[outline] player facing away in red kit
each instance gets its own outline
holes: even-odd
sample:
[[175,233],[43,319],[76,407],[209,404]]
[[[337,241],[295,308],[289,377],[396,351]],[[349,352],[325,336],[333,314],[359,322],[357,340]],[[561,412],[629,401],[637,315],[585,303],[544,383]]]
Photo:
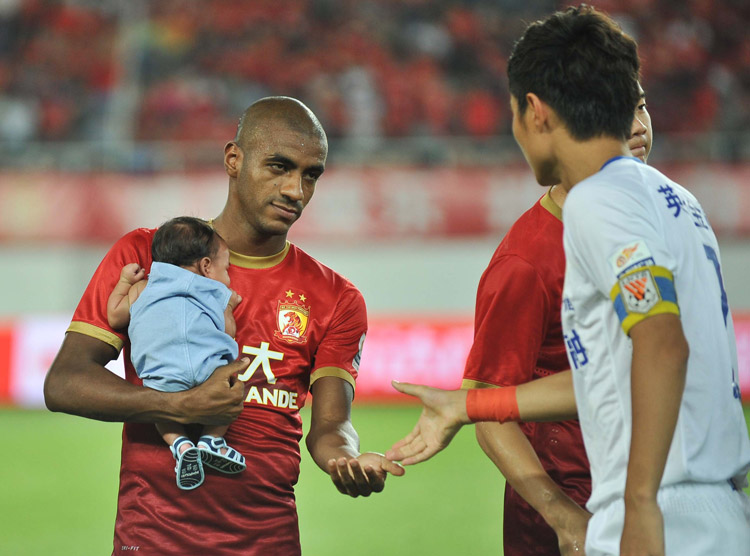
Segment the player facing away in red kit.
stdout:
[[[563,339],[560,310],[565,267],[563,244],[562,208],[566,194],[564,187],[554,186],[515,222],[496,250],[479,283],[475,316],[475,336],[464,373],[463,388],[505,387],[519,385],[534,379],[570,370]],[[505,556],[545,556],[572,554],[584,544],[586,527],[590,514],[583,508],[591,492],[591,476],[578,420],[561,422],[517,423],[477,423],[476,431],[478,442],[506,479],[503,519],[503,543]],[[651,121],[643,94],[636,108],[628,145],[632,154],[645,162],[652,144]]]
[[[366,308],[362,295],[350,282],[287,241],[287,233],[310,200],[327,159],[327,138],[315,115],[299,101],[286,97],[270,97],[252,104],[241,117],[236,137],[224,147],[224,166],[229,178],[227,203],[212,224],[230,248],[230,279],[243,301],[235,312],[240,360],[218,368],[204,384],[184,392],[164,393],[142,387],[131,363],[128,336],[107,326],[106,301],[125,264],[134,262],[149,270],[153,229],[136,229],[120,239],[103,259],[87,288],[45,382],[45,399],[49,409],[106,421],[125,421],[113,554],[178,555],[194,554],[295,556],[301,553],[293,487],[299,475],[301,427],[300,412],[309,391],[314,393],[306,445],[315,462],[328,473],[339,492],[355,497],[382,491],[387,473],[402,475],[404,469],[377,453],[360,453],[358,436],[350,420],[350,409],[367,325]],[[181,492],[175,484],[169,451],[164,450],[153,422],[170,421],[186,424],[230,424],[225,439],[245,455],[247,470],[239,475],[208,474],[202,489]],[[127,379],[114,376],[103,366],[116,357],[123,348]]]

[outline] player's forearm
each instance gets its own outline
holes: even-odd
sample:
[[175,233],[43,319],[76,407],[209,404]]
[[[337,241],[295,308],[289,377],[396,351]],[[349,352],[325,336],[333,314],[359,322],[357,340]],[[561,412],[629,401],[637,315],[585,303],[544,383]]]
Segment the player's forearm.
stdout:
[[99,340],[78,333],[68,333],[62,346],[46,377],[44,388],[45,403],[51,411],[62,412],[103,421],[126,422],[151,422],[171,420],[186,423],[190,422],[178,395],[165,393],[133,385],[107,370],[104,365],[116,355],[116,351]]
[[173,408],[169,395],[146,388],[133,385],[110,372],[95,365],[81,363],[75,371],[60,373],[54,366],[45,383],[45,401],[48,409],[97,420],[119,422],[141,422],[174,421],[185,422]]
[[470,420],[475,422],[482,421],[506,422],[511,421],[559,421],[577,418],[577,412],[571,371],[565,371],[520,385],[516,387],[475,390],[467,392],[467,413]]
[[359,437],[351,422],[350,414],[354,391],[349,383],[335,376],[324,376],[314,382],[312,387],[313,397],[310,420],[310,429],[306,438],[306,444],[313,459],[322,470],[328,472],[327,466],[329,459],[350,458],[359,456]]
[[530,422],[543,421],[562,421],[577,418],[577,411],[571,371],[567,370],[553,375],[535,380],[518,386],[516,394],[521,420]]
[[678,317],[674,315],[657,315],[643,321],[632,328],[633,353],[631,373],[632,421],[632,435],[625,493],[626,505],[655,499],[661,481],[677,420],[684,387],[689,349]]
[[320,468],[327,472],[327,467],[329,460],[343,457],[352,458],[360,455],[359,446],[359,437],[350,421],[338,422],[331,422],[313,424],[306,438],[307,448],[313,459]]
[[479,444],[516,492],[524,498],[545,520],[551,527],[557,531],[564,527],[570,520],[566,518],[570,513],[585,515],[586,511],[577,504],[559,488],[543,468],[531,444],[516,423],[477,423],[476,433]]

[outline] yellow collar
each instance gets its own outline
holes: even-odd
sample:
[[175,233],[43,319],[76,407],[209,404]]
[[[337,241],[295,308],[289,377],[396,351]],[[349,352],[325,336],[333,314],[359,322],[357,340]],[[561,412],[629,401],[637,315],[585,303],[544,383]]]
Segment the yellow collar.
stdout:
[[555,217],[562,221],[562,208],[555,203],[551,196],[551,187],[550,187],[544,197],[540,200],[540,204]]
[[244,268],[251,268],[258,269],[269,268],[275,266],[283,261],[289,251],[291,245],[289,241],[287,241],[284,248],[280,252],[273,255],[259,257],[240,254],[230,250],[230,264]]

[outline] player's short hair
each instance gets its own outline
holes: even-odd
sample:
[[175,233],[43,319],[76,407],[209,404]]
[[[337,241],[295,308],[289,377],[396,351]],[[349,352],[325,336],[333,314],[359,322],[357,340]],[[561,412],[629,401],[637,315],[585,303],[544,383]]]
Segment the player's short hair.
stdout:
[[562,120],[572,137],[578,140],[585,140],[604,135],[624,140],[629,139],[634,109],[640,97],[638,87],[640,66],[636,43],[612,19],[588,5],[582,4],[553,14],[544,20],[531,23],[514,46],[507,68],[510,92],[517,102],[519,113],[523,114],[527,106],[526,93],[533,93],[550,106]]
[[198,218],[186,216],[180,216],[167,221],[159,227],[154,235],[151,249],[153,261],[171,264],[182,267],[191,266],[204,257],[212,258],[217,254],[222,238],[206,221]]

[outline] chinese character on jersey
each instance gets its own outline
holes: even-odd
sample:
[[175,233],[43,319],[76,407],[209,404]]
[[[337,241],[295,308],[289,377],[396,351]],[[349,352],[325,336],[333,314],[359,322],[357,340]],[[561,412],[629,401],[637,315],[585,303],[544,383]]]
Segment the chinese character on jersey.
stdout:
[[588,359],[586,351],[582,344],[578,333],[573,329],[570,336],[565,334],[564,338],[569,356],[573,363],[575,370],[588,363]]
[[702,210],[700,206],[688,202],[687,205],[689,209],[690,213],[693,218],[695,226],[700,228],[709,229],[709,228]]
[[674,214],[672,215],[676,218],[680,215],[681,210],[685,203],[676,193],[675,195],[673,188],[668,185],[663,185],[657,191],[663,194],[667,203],[667,209],[674,209]]

